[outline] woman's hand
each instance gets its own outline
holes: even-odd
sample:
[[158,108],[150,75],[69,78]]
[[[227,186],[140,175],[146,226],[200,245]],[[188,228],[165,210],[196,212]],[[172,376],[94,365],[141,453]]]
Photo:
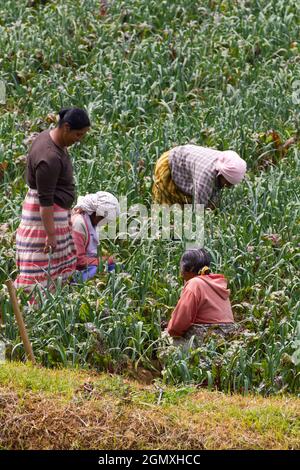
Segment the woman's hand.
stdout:
[[84,210],[80,207],[76,207],[78,208],[74,208],[73,211],[74,214],[80,214],[84,213]]
[[44,249],[44,253],[46,253],[53,252],[56,248],[57,243],[55,235],[48,235],[46,238],[45,246]]
[[44,250],[44,253],[48,253],[50,252],[50,248],[51,246],[51,251],[54,251],[56,247],[57,243],[55,232],[54,215],[54,211],[53,206],[41,206],[40,209],[41,218],[46,232],[46,238]]

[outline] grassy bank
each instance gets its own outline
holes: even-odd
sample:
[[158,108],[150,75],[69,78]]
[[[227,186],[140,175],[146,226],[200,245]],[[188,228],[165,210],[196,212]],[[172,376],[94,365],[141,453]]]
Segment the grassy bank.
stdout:
[[[6,84],[6,102],[0,105],[0,283],[16,276],[14,235],[20,219],[21,205],[27,190],[24,179],[24,159],[32,134],[55,125],[55,115],[61,107],[78,106],[88,110],[94,126],[84,142],[70,149],[78,192],[83,194],[103,190],[128,198],[128,205],[143,203],[150,208],[153,167],[160,154],[173,146],[190,142],[223,150],[234,149],[248,162],[246,181],[223,194],[220,209],[205,214],[205,246],[213,255],[213,271],[222,272],[228,278],[235,319],[241,325],[242,334],[225,344],[212,338],[197,351],[173,351],[164,365],[162,375],[165,384],[192,383],[231,393],[258,392],[265,396],[282,392],[298,394],[300,386],[299,341],[300,284],[299,247],[299,145],[281,153],[278,145],[296,134],[299,127],[299,108],[297,86],[299,75],[299,2],[295,0],[241,1],[137,0],[111,2],[105,15],[99,10],[99,0],[79,1],[73,0],[38,2],[32,8],[27,0],[0,2],[0,80]],[[114,253],[117,260],[117,272],[108,276],[102,274],[85,285],[58,287],[56,293],[45,296],[38,311],[27,312],[25,319],[37,361],[47,367],[90,367],[115,372],[138,365],[151,368],[156,360],[161,320],[167,320],[178,299],[182,285],[179,275],[178,263],[187,240],[136,240],[128,236],[127,240],[109,240],[101,243],[101,253]],[[0,289],[0,306],[5,324],[0,329],[0,340],[5,342],[7,359],[22,360],[24,353],[5,287]],[[19,293],[22,306],[26,306],[26,295]]]
[[189,387],[176,388],[164,387],[162,395],[154,385],[147,386],[128,379],[106,374],[90,374],[86,372],[71,370],[48,370],[18,363],[8,363],[0,366],[0,445],[2,449],[200,449],[300,449],[299,411],[300,407],[300,400],[292,397],[274,397],[266,399],[256,396],[243,397],[236,395],[228,396],[219,392],[210,392]]

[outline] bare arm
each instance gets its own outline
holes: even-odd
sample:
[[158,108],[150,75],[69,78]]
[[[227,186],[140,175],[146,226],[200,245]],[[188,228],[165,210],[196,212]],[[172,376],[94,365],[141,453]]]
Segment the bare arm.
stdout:
[[52,247],[52,251],[56,248],[56,244],[55,227],[54,223],[53,206],[41,206],[40,209],[40,213],[43,224],[44,225],[47,236],[44,250],[45,252],[49,252],[49,247]]

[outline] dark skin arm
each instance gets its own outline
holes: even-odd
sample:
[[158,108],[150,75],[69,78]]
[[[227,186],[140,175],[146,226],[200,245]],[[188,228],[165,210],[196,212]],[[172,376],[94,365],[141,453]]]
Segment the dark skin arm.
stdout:
[[46,240],[44,251],[47,254],[50,250],[50,246],[53,252],[54,251],[56,247],[57,241],[56,243],[55,229],[53,211],[53,206],[43,207],[43,205],[40,209],[40,213],[45,229],[47,235]]
[[[217,178],[217,186],[219,189],[220,190],[226,187],[230,189],[233,185],[226,180],[223,175],[218,175]],[[211,201],[209,201],[206,207],[207,208],[213,210],[217,209],[217,206]]]

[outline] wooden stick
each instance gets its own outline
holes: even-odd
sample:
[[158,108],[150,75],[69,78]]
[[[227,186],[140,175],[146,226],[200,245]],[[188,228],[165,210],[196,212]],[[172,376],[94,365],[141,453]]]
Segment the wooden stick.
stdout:
[[14,285],[12,281],[8,280],[6,283],[9,293],[14,312],[18,325],[21,338],[23,342],[26,354],[30,361],[34,364],[36,361],[33,352],[31,344],[29,340],[27,332],[22,315],[20,310]]

